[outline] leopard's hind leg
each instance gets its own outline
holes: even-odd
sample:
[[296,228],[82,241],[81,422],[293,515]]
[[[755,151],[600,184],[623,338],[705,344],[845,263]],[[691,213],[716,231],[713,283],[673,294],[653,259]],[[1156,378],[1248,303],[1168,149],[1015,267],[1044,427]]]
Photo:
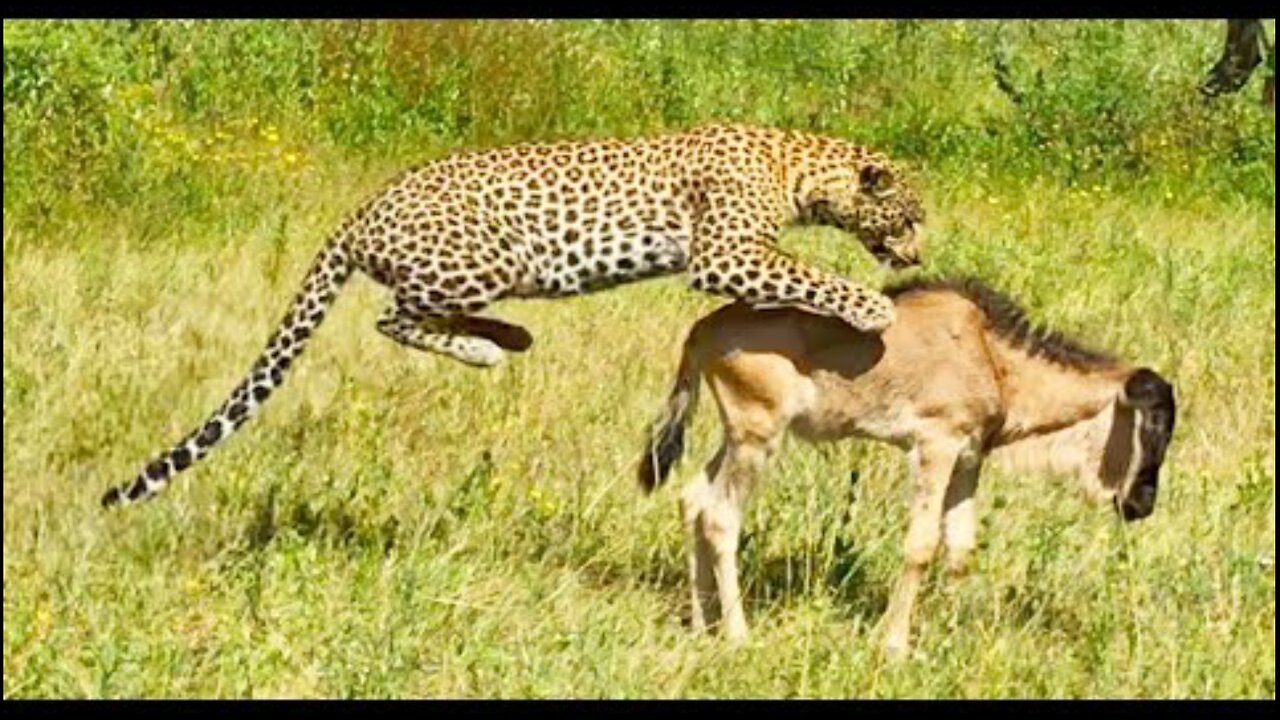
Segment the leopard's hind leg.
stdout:
[[425,351],[440,353],[471,365],[485,367],[499,364],[504,357],[504,349],[522,353],[532,345],[532,335],[524,327],[492,318],[480,317],[473,314],[486,306],[490,300],[481,295],[471,298],[453,298],[441,302],[434,295],[430,300],[418,294],[399,290],[396,294],[396,305],[384,314],[377,325],[380,332],[403,345]]

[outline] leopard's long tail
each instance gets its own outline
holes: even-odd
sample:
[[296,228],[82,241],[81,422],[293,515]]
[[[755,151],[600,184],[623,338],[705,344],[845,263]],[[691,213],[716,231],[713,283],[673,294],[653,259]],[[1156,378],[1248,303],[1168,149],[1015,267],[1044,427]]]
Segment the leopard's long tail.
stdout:
[[164,489],[175,475],[191,466],[228,438],[258,411],[273,391],[283,383],[285,375],[323,319],[354,267],[348,244],[348,223],[326,242],[313,262],[293,303],[248,374],[224,402],[203,424],[165,452],[154,459],[129,483],[109,489],[101,499],[103,507],[129,504],[149,499]]

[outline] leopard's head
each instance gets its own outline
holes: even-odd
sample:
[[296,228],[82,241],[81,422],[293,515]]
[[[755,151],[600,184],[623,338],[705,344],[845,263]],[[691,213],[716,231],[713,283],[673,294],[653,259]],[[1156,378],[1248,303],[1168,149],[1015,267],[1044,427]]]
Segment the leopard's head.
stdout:
[[896,269],[919,265],[923,255],[923,228],[925,212],[918,193],[897,167],[884,156],[872,154],[858,158],[851,173],[846,170],[834,176],[818,190],[813,200],[812,212],[818,219],[856,235],[864,246],[882,263]]

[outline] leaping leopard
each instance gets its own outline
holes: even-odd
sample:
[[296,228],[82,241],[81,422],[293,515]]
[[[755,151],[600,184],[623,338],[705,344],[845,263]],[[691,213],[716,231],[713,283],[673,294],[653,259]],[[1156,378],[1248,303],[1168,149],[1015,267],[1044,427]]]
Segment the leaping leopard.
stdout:
[[286,316],[247,375],[203,425],[147,465],[129,484],[111,488],[101,499],[104,507],[149,499],[255,415],[301,352],[353,270],[359,270],[394,291],[394,304],[377,323],[378,331],[406,346],[441,353],[478,367],[499,363],[505,350],[526,351],[533,337],[520,326],[476,314],[502,297],[564,297],[687,270],[693,288],[759,305],[786,305],[837,317],[863,331],[880,332],[894,321],[893,303],[883,295],[799,262],[775,247],[778,233],[787,224],[824,224],[852,232],[877,259],[894,267],[918,264],[924,212],[918,195],[886,156],[839,139],[798,131],[715,123],[684,132],[638,138],[531,144],[454,154],[401,174],[351,214],[322,246]]

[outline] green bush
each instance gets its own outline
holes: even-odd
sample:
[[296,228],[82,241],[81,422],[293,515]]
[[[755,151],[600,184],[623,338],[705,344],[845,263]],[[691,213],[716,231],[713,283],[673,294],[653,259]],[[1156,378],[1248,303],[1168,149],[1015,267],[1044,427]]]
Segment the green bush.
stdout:
[[[481,146],[532,139],[647,132],[717,119],[742,120],[836,132],[951,175],[1020,182],[1043,176],[1066,185],[1185,186],[1207,193],[1272,203],[1274,195],[1274,116],[1259,107],[1252,85],[1238,95],[1206,101],[1194,85],[1220,47],[1221,22],[1123,21],[1008,22],[836,21],[234,21],[5,22],[5,214],[15,223],[45,222],[63,209],[134,210],[141,199],[162,214],[214,212],[210,195],[234,196],[276,179],[313,153],[329,153],[417,162],[458,146]],[[1017,100],[997,87],[995,60],[1002,62]]]

